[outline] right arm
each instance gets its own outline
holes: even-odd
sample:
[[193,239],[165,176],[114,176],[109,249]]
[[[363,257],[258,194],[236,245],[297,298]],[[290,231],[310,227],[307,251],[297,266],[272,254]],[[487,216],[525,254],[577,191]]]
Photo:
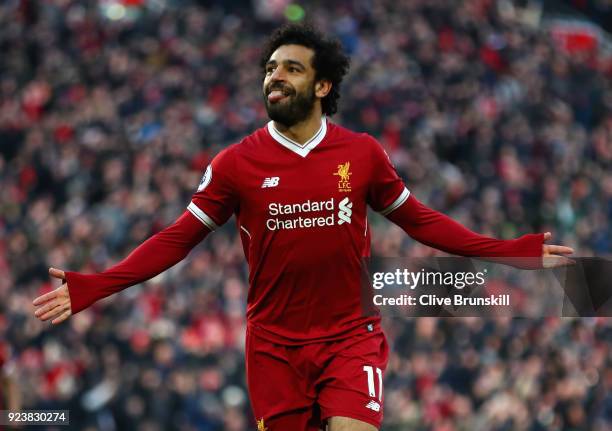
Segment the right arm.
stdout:
[[52,268],[48,269],[51,276],[62,280],[63,284],[57,289],[35,299],[33,304],[38,307],[34,314],[43,321],[51,319],[53,324],[60,323],[72,315],[86,308],[98,300],[121,290],[149,279],[178,263],[209,233],[226,222],[238,206],[239,202],[235,177],[238,171],[235,165],[235,146],[231,146],[218,154],[207,168],[198,188],[185,212],[170,226],[148,239],[131,253],[121,262],[99,274],[84,274]]
[[51,276],[61,279],[65,282],[57,289],[35,299],[33,304],[39,307],[34,314],[41,320],[45,321],[51,318],[53,324],[60,323],[71,315],[83,310],[98,300],[124,289],[147,280],[166,270],[185,258],[192,248],[205,238],[210,230],[189,211],[185,211],[173,224],[148,239],[134,250],[123,260],[109,269],[97,274],[84,274],[50,268],[49,272]]

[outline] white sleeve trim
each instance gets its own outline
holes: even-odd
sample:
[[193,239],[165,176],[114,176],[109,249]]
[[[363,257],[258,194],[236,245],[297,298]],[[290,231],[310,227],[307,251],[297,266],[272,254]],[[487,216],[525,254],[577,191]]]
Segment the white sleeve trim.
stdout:
[[380,211],[380,215],[381,214],[385,216],[389,214],[399,207],[400,206],[407,200],[410,195],[410,192],[405,186],[404,189],[396,200],[390,205],[386,208]]
[[252,239],[250,232],[243,226],[241,224],[240,229],[242,230],[248,235],[249,239]]
[[205,213],[192,201],[188,206],[187,209],[199,220],[207,227],[212,231],[213,231],[219,228],[219,226]]

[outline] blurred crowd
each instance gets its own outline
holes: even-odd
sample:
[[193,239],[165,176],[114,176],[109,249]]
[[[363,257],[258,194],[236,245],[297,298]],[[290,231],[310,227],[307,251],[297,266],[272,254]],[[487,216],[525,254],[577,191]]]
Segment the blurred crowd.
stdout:
[[[91,273],[106,269],[183,212],[209,160],[224,147],[266,123],[258,58],[264,39],[284,17],[256,14],[246,2],[178,1],[122,1],[127,7],[104,9],[110,2],[63,0],[7,0],[0,3],[0,266],[0,367],[17,382],[23,408],[69,408],[74,430],[168,430],[245,431],[255,429],[246,393],[243,353],[247,270],[239,238],[231,221],[193,250],[188,259],[150,281],[102,301],[56,328],[34,319],[32,299],[57,286],[48,279],[48,266]],[[508,0],[357,0],[301,3],[307,17],[325,31],[339,37],[352,59],[351,72],[342,87],[339,113],[332,120],[355,130],[370,132],[382,142],[410,189],[419,199],[481,233],[503,238],[550,230],[556,242],[574,247],[580,256],[610,256],[612,243],[612,68],[597,55],[567,54],[538,26],[524,20]],[[384,430],[458,431],[463,430],[612,430],[612,324],[605,318],[574,319],[504,320],[422,318],[384,321],[393,350],[387,372]],[[374,218],[373,253],[380,256],[424,256],[438,253],[415,242],[380,217]]]

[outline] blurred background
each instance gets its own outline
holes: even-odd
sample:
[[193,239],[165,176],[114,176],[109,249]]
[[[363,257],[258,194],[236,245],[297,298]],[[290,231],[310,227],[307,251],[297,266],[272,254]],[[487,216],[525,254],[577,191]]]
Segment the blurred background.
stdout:
[[[352,129],[369,132],[382,142],[411,191],[421,200],[479,232],[503,238],[550,229],[556,242],[574,247],[580,256],[611,256],[612,241],[612,71],[612,0],[535,1],[481,0],[228,1],[146,0],[1,0],[0,5],[0,370],[0,405],[34,409],[69,409],[73,430],[170,430],[243,431],[255,429],[246,392],[243,353],[247,269],[235,227],[231,221],[193,250],[186,260],[154,279],[105,300],[56,327],[33,318],[33,298],[57,286],[47,275],[48,266],[85,272],[101,271],[125,257],[134,247],[182,214],[207,164],[218,151],[266,123],[258,59],[265,37],[282,22],[309,19],[341,41],[353,60],[334,121]],[[385,430],[453,431],[468,430],[612,430],[612,323],[607,318],[508,320],[422,318],[384,321],[393,350],[386,376]],[[385,220],[373,216],[373,254],[380,256],[429,256],[440,254],[415,242]]]

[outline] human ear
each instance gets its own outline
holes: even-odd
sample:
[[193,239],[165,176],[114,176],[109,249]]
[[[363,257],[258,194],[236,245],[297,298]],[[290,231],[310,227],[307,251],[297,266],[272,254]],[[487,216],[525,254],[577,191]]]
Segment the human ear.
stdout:
[[320,98],[323,98],[328,95],[331,90],[332,86],[331,82],[328,80],[321,80],[316,82],[315,87],[315,95]]

